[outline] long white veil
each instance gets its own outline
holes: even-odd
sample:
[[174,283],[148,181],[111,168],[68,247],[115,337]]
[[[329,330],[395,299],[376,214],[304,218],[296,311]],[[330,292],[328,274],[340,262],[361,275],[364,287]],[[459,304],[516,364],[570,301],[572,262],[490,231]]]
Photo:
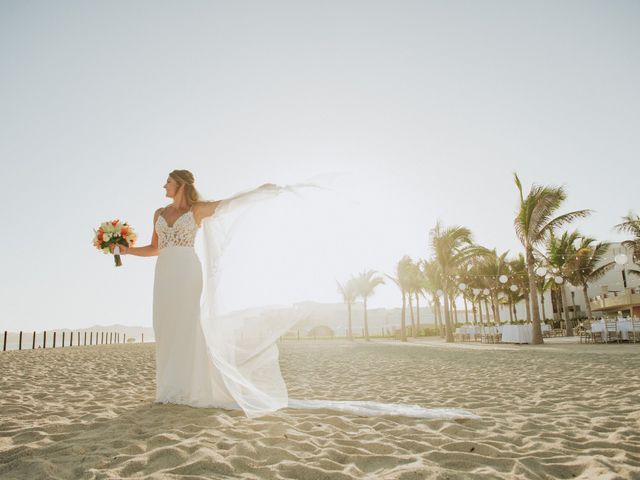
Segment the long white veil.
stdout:
[[[238,194],[221,202],[214,215],[202,220],[205,276],[201,314],[201,322],[210,358],[219,371],[230,394],[248,417],[264,415],[283,408],[330,409],[361,415],[398,415],[425,418],[477,418],[474,414],[460,409],[442,408],[429,409],[414,405],[387,404],[369,401],[305,400],[289,399],[286,385],[281,374],[277,340],[310,315],[312,305],[304,300],[312,296],[318,281],[314,265],[331,255],[330,240],[321,241],[317,218],[331,218],[322,197],[327,198],[327,190],[313,183],[284,186],[265,186]],[[334,248],[341,240],[336,237]]]

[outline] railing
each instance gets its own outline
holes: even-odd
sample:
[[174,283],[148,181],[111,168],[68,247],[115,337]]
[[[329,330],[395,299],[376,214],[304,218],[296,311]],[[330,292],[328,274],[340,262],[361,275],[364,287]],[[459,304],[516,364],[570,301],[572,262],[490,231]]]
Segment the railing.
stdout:
[[[119,332],[94,331],[85,332],[83,338],[80,331],[70,331],[69,337],[68,347],[79,346],[88,346],[127,343],[126,334]],[[32,349],[40,348],[47,349],[47,331],[43,331],[41,337],[41,341],[38,341],[39,334],[35,331],[32,332],[30,345]],[[23,340],[26,340],[27,332],[20,331],[18,334],[17,347],[9,350],[18,350],[29,349],[29,342],[23,345]],[[57,344],[57,331],[52,331],[52,335],[50,343],[50,348],[56,348]],[[8,339],[9,331],[4,331],[2,351],[7,351]],[[60,337],[60,341],[59,348],[65,348],[65,337],[67,332],[62,331]],[[144,333],[140,342],[144,343]],[[74,333],[77,334],[74,339]]]
[[627,310],[633,307],[637,308],[640,303],[640,288],[636,287],[637,288],[630,288],[624,291],[607,293],[599,295],[590,299],[591,309],[596,311],[609,310]]

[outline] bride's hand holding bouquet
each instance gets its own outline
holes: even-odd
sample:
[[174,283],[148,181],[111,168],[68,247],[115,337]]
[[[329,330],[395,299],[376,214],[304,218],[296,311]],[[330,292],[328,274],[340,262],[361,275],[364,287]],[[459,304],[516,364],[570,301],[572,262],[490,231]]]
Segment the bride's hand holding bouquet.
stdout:
[[120,255],[126,254],[130,246],[134,244],[137,239],[137,235],[131,226],[126,223],[116,219],[114,220],[101,223],[99,228],[94,231],[93,245],[106,254],[113,253],[116,267],[122,265]]

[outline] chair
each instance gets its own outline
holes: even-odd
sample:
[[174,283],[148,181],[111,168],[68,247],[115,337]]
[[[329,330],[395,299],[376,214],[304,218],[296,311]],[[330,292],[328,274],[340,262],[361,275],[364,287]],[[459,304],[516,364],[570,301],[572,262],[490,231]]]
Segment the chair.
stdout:
[[494,334],[490,331],[489,327],[482,326],[481,342],[484,343],[494,343]]
[[620,343],[620,337],[621,337],[616,320],[605,320],[606,342],[610,342],[614,340],[618,343]]
[[640,319],[636,320],[637,319],[632,319],[631,322],[631,329],[628,333],[629,342],[633,342],[636,343],[640,342]]
[[[591,331],[591,324],[588,320],[582,324],[582,328],[579,331],[579,343],[585,343],[589,343],[594,342],[593,334],[595,333]],[[598,333],[600,332],[595,332]]]

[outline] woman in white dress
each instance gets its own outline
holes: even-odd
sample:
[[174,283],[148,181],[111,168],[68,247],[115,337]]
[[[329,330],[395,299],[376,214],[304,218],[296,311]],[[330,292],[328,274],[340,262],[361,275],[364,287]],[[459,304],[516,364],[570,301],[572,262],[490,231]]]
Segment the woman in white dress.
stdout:
[[[198,407],[215,407],[243,410],[247,416],[263,415],[285,407],[306,409],[327,408],[362,415],[401,415],[424,418],[469,418],[475,415],[463,410],[443,408],[427,409],[413,405],[384,404],[370,401],[289,400],[286,386],[281,374],[276,341],[301,317],[292,309],[268,313],[257,309],[223,312],[219,306],[224,297],[219,294],[219,285],[227,280],[219,274],[225,269],[223,257],[231,238],[231,228],[250,206],[272,199],[284,192],[297,192],[314,184],[280,187],[270,184],[218,201],[203,201],[195,188],[194,176],[188,170],[175,170],[170,173],[164,186],[167,195],[174,202],[154,212],[152,244],[140,247],[121,247],[121,254],[141,256],[157,256],[153,295],[153,325],[155,336],[156,366],[156,402],[182,404]],[[194,246],[197,233],[201,228],[204,233],[206,275]],[[281,243],[286,248],[291,237],[282,233]],[[299,278],[292,278],[289,283],[299,282]],[[231,262],[227,270],[237,266]]]
[[[156,351],[156,402],[183,404],[199,407],[220,407],[234,409],[241,408],[229,392],[219,371],[214,366],[209,356],[201,324],[201,297],[203,286],[203,269],[194,247],[196,235],[203,219],[212,216],[223,201],[202,201],[197,193],[194,176],[187,170],[175,170],[170,173],[164,186],[166,196],[174,200],[166,207],[157,209],[154,215],[152,240],[150,246],[121,248],[121,254],[144,256],[157,256],[154,281],[153,300],[153,323]],[[266,190],[274,186],[266,183],[261,189]]]

